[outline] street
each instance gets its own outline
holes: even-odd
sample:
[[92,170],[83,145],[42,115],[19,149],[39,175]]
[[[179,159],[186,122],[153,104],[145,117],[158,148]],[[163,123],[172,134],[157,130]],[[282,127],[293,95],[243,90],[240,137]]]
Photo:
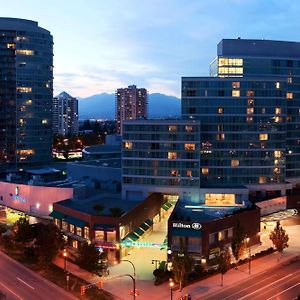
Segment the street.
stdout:
[[[279,300],[286,300],[293,299],[299,295],[300,295],[300,258],[271,269],[263,273],[245,280],[241,283],[209,296],[205,297],[195,297],[194,299],[218,300],[216,299],[229,300],[268,300],[274,299]],[[239,270],[235,271],[239,273]]]
[[70,300],[78,299],[59,287],[40,276],[4,254],[0,251],[0,290],[6,294],[7,300],[41,300],[39,299],[48,300],[59,299]]

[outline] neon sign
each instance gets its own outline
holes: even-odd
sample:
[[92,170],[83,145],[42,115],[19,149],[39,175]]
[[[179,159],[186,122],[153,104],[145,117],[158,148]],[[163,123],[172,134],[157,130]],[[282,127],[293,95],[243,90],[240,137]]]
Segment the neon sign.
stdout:
[[132,247],[132,246],[148,248],[161,248],[166,249],[167,247],[167,245],[165,244],[156,243],[146,242],[138,242],[128,241],[128,240],[124,242],[121,242],[121,245],[127,247]]

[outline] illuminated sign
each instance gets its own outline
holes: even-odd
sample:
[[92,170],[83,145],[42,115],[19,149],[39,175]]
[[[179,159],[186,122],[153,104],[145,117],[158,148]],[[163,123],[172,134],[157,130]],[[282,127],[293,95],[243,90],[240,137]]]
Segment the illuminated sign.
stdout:
[[124,242],[121,242],[121,245],[126,247],[130,247],[134,246],[138,247],[153,248],[167,248],[167,245],[165,244],[156,243],[146,242],[138,242],[128,241],[128,240]]
[[23,203],[27,203],[27,199],[21,196],[17,195],[13,195],[12,198],[13,200],[18,201]]
[[186,224],[179,222],[174,222],[173,224],[173,228],[177,228],[188,229],[200,230],[202,227],[202,225],[201,224],[196,222],[191,224]]

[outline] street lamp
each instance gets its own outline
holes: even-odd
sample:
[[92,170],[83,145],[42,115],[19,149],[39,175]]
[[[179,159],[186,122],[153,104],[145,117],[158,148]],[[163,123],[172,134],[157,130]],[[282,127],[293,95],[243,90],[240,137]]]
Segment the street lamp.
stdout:
[[251,273],[251,247],[249,243],[250,242],[250,238],[248,238],[250,237],[246,238],[246,242],[248,249],[248,270],[250,276]]
[[172,300],[173,298],[173,292],[174,282],[172,278],[169,279],[170,294],[170,299]]
[[64,272],[68,271],[67,270],[67,250],[66,247],[63,251],[64,263]]

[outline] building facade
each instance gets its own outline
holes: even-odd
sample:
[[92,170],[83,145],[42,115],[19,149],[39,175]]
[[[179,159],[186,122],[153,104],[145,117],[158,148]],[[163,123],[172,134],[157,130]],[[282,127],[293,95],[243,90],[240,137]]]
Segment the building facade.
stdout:
[[123,120],[137,119],[142,118],[147,118],[148,110],[148,96],[146,88],[137,88],[134,84],[125,88],[121,88],[116,91],[116,109],[117,131],[120,134],[122,134],[122,126]]
[[0,47],[1,51],[0,60],[0,101],[1,105],[0,124],[0,168],[3,170],[15,170],[46,164],[51,160],[52,140],[52,109],[53,87],[53,39],[50,32],[38,26],[37,22],[27,20],[10,18],[0,18]]
[[73,136],[78,134],[79,129],[78,116],[78,100],[67,93],[63,92],[57,96],[53,98],[53,133],[64,136],[69,135]]

